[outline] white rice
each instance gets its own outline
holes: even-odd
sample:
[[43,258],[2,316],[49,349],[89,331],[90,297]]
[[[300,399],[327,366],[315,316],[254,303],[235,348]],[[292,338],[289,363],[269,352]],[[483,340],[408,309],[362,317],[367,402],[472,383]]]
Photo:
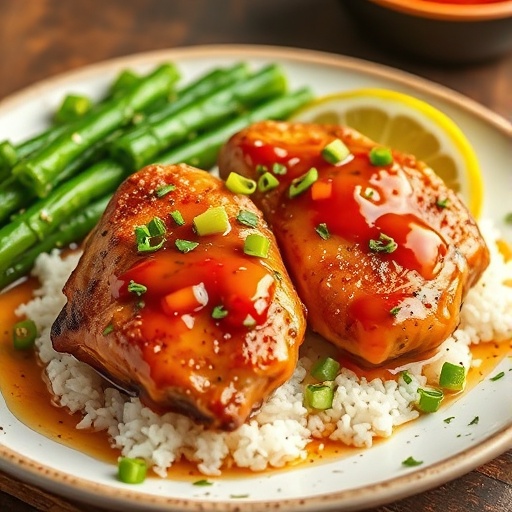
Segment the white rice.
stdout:
[[61,289],[78,260],[77,254],[62,260],[58,251],[39,256],[33,273],[42,281],[34,299],[18,308],[17,314],[29,316],[37,324],[40,336],[36,342],[40,358],[47,366],[47,372],[57,401],[81,418],[77,427],[108,431],[113,447],[119,448],[124,456],[144,458],[157,474],[164,476],[173,463],[183,457],[197,463],[198,469],[206,475],[220,475],[223,464],[231,464],[257,471],[270,467],[279,467],[307,456],[307,444],[314,439],[332,439],[355,447],[371,447],[374,437],[389,437],[397,426],[416,418],[419,414],[414,407],[418,387],[437,382],[441,366],[446,361],[462,364],[468,369],[471,364],[470,344],[507,339],[512,336],[512,288],[503,284],[512,278],[512,262],[506,263],[496,247],[498,234],[490,223],[482,223],[481,228],[491,250],[491,264],[476,287],[469,292],[462,309],[461,324],[455,333],[443,343],[436,356],[427,361],[411,364],[395,371],[407,370],[412,379],[408,385],[402,379],[385,381],[360,379],[351,371],[343,368],[336,379],[337,386],[332,409],[311,414],[303,405],[303,381],[318,354],[310,342],[306,343],[293,377],[273,393],[257,413],[239,429],[230,433],[208,431],[187,418],[173,413],[159,415],[142,405],[138,398],[129,398],[107,384],[89,367],[70,356],[57,353],[52,348],[49,334],[51,326],[66,301]]

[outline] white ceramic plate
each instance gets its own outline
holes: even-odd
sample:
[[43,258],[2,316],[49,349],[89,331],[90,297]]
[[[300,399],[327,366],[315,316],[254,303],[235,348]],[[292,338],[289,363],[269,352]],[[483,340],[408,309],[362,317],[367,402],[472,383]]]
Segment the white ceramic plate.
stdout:
[[[0,468],[24,480],[73,499],[118,510],[168,510],[199,511],[316,510],[354,510],[374,506],[426,490],[468,472],[512,447],[512,359],[507,357],[495,370],[505,372],[505,377],[495,382],[486,379],[440,414],[427,416],[403,428],[389,440],[370,449],[321,464],[248,477],[216,480],[213,486],[197,487],[188,482],[152,479],[139,486],[127,486],[116,481],[112,466],[47,439],[18,422],[0,398]],[[178,64],[186,81],[214,66],[244,60],[259,65],[269,62],[280,62],[286,70],[291,86],[311,85],[316,95],[362,87],[383,87],[405,92],[427,101],[449,115],[464,131],[477,152],[485,179],[485,198],[483,216],[494,218],[508,240],[512,241],[512,231],[501,221],[511,209],[512,177],[510,170],[512,159],[512,126],[503,119],[468,99],[442,87],[403,73],[374,64],[343,57],[302,50],[246,46],[190,47],[138,55],[106,62],[39,83],[7,99],[0,103],[0,139],[21,140],[44,128],[49,115],[66,92],[77,90],[99,98],[114,75],[122,68],[129,67],[145,70],[162,61],[171,60]],[[409,456],[425,462],[416,468],[406,468],[400,463]],[[448,415],[457,418],[449,424],[442,422]],[[479,424],[467,426],[478,414]]]

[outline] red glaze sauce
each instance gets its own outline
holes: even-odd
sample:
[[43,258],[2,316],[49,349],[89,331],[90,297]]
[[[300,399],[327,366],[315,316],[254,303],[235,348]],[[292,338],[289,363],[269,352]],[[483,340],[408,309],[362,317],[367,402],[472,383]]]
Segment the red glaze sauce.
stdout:
[[[275,161],[289,168],[287,174],[278,176],[281,183],[281,204],[297,200],[306,211],[311,212],[312,229],[322,223],[326,224],[330,233],[368,247],[371,240],[378,240],[381,234],[391,237],[398,245],[392,253],[380,252],[376,255],[384,261],[394,261],[406,269],[415,270],[426,280],[434,279],[440,269],[440,264],[447,251],[447,245],[440,233],[423,221],[418,211],[411,186],[400,166],[395,163],[388,166],[375,166],[370,163],[367,151],[355,151],[340,164],[334,165],[328,163],[320,156],[323,145],[306,144],[292,151],[281,147],[268,146],[262,141],[245,141],[243,149],[250,165],[262,165],[270,169]],[[332,182],[332,194],[324,199],[312,200],[311,189],[292,199],[288,198],[286,190],[292,179],[302,175],[313,167],[319,171],[319,181]]]

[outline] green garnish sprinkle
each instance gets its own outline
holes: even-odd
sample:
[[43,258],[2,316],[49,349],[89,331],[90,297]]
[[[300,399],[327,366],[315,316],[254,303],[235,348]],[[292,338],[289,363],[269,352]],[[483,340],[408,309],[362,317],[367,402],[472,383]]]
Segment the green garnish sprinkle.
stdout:
[[315,230],[318,234],[323,240],[326,240],[330,238],[330,233],[329,231],[326,223],[322,223],[318,225],[317,225],[315,229]]
[[274,163],[272,167],[272,172],[276,175],[284,175],[287,173],[287,169],[285,165],[278,163]]
[[400,307],[396,306],[398,307],[393,307],[390,311],[390,313],[392,316],[396,316],[399,312],[401,309],[401,307]]
[[17,323],[13,326],[13,345],[16,350],[26,350],[34,346],[35,341],[37,336],[37,328],[35,323],[33,320],[27,319],[28,320],[21,321]]
[[406,370],[402,372],[401,371],[401,376],[404,381],[406,384],[410,384],[412,381],[412,379],[408,372]]
[[194,482],[193,481],[193,485],[198,486],[209,486],[213,485],[213,482],[211,482],[205,479],[201,479],[203,480],[198,480]]
[[398,248],[398,244],[394,240],[394,239],[383,233],[380,233],[378,240],[371,239],[369,242],[369,247],[371,251],[376,252],[392,253]]
[[132,280],[131,280],[127,288],[129,292],[134,293],[138,296],[140,296],[145,293],[147,292],[147,287],[144,285],[137,283]]
[[476,416],[468,425],[468,426],[477,425],[479,422],[479,416]]
[[225,318],[228,314],[228,312],[226,309],[225,310],[223,305],[217,305],[219,306],[215,306],[211,314],[212,318],[217,319],[221,319]]
[[403,461],[402,460],[402,465],[409,467],[412,467],[417,466],[423,464],[423,461],[418,461],[411,456],[409,457]]
[[174,210],[169,214],[177,226],[183,226],[185,223],[185,221],[180,211],[176,210]]
[[113,324],[110,324],[106,326],[102,333],[105,336],[109,334],[114,331],[114,327]]
[[257,227],[258,223],[258,217],[255,213],[245,210],[240,210],[236,218],[239,223],[245,225],[249,227]]
[[392,153],[390,149],[386,147],[380,147],[376,146],[370,150],[369,155],[370,163],[375,166],[385,166],[389,165],[393,163],[393,158]]
[[440,208],[446,208],[449,204],[449,199],[447,198],[441,198],[443,199],[439,199],[436,201],[436,205]]
[[175,186],[174,184],[168,184],[160,187],[155,190],[155,194],[158,198],[162,198],[163,197],[172,191],[174,191],[176,187]]
[[450,424],[453,419],[455,419],[455,417],[453,416],[451,417],[445,418],[443,421],[448,424]]
[[175,244],[175,245],[179,251],[185,254],[195,249],[199,244],[200,243],[181,239],[176,239]]
[[304,174],[292,180],[288,192],[288,197],[293,198],[301,194],[311,187],[312,184],[318,180],[318,170],[313,167],[308,171]]
[[502,371],[489,379],[492,381],[496,381],[504,377],[505,373]]

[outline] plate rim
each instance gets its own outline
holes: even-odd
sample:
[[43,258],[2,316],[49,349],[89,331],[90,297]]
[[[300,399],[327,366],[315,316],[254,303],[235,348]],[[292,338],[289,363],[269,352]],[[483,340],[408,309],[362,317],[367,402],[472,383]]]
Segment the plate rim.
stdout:
[[[76,500],[118,507],[126,506],[128,500],[136,502],[149,510],[157,510],[171,506],[180,511],[236,511],[251,512],[264,509],[277,508],[282,511],[330,510],[335,507],[339,510],[358,510],[391,502],[432,488],[454,479],[470,471],[512,448],[512,424],[502,428],[479,443],[441,461],[386,481],[355,488],[299,498],[285,498],[268,502],[260,500],[211,500],[169,497],[144,493],[138,489],[112,487],[107,484],[84,479],[45,465],[6,446],[0,440],[0,467],[14,476],[49,491]],[[50,76],[9,95],[0,100],[0,115],[4,115],[24,102],[28,101],[72,80],[85,80],[106,70],[113,72],[124,67],[154,64],[165,60],[204,59],[209,56],[242,58],[262,58],[270,60],[285,60],[307,64],[315,64],[352,71],[415,88],[420,92],[447,102],[475,116],[512,140],[512,122],[472,99],[445,86],[405,71],[371,61],[344,55],[295,47],[243,44],[217,44],[186,46],[142,52],[104,60]]]

